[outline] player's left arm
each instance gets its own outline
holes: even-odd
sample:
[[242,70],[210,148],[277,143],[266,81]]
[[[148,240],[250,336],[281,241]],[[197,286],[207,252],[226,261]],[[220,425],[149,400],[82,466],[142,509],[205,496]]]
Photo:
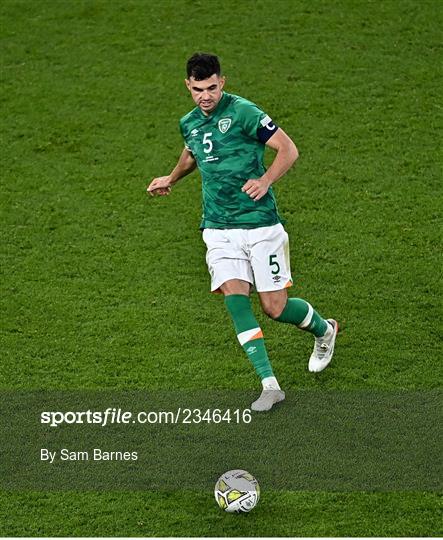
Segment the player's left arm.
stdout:
[[276,151],[275,157],[271,165],[261,178],[255,179],[248,179],[242,188],[242,191],[247,193],[253,200],[258,201],[266,194],[270,186],[284,175],[298,158],[299,154],[296,146],[290,137],[279,127],[276,132],[266,141],[265,145]]

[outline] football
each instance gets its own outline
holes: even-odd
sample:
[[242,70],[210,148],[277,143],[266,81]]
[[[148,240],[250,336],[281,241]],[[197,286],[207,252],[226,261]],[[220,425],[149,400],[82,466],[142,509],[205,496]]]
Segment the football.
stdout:
[[216,501],[220,508],[231,513],[237,513],[248,512],[256,506],[259,500],[260,494],[260,488],[258,483],[254,476],[243,470],[230,470],[223,474],[218,480],[215,486],[214,492]]

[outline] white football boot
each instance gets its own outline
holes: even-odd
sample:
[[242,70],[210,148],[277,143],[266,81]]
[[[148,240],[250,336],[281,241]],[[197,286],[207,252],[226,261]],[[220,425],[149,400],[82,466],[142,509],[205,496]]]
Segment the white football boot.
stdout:
[[264,389],[261,394],[259,398],[251,404],[251,410],[256,411],[267,411],[271,409],[273,405],[284,400],[285,398],[285,394],[282,390],[276,389]]
[[308,367],[309,372],[320,372],[328,366],[332,359],[336,337],[339,329],[338,323],[333,319],[327,319],[328,329],[324,336],[315,338],[315,343],[313,352],[310,357]]

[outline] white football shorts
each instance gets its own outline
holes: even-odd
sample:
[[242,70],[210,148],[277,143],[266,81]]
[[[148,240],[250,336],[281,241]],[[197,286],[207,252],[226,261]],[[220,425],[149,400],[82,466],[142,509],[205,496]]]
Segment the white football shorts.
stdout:
[[225,282],[232,279],[238,279],[251,283],[259,293],[280,290],[292,286],[292,280],[290,268],[289,247],[288,235],[281,223],[275,225],[250,229],[216,229],[208,228],[203,230],[203,239],[207,247],[206,260],[211,278],[211,292],[218,292],[221,285]]

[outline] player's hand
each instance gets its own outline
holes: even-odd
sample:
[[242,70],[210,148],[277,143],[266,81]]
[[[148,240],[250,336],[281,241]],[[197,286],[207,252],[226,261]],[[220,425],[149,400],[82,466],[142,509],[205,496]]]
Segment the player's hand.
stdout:
[[148,186],[146,191],[152,196],[160,195],[159,196],[165,195],[169,195],[171,190],[171,182],[169,176],[164,176],[162,177],[154,178]]
[[258,179],[248,179],[242,188],[242,191],[248,194],[254,201],[258,201],[264,196],[265,196],[268,191],[271,184],[270,182],[263,178]]

